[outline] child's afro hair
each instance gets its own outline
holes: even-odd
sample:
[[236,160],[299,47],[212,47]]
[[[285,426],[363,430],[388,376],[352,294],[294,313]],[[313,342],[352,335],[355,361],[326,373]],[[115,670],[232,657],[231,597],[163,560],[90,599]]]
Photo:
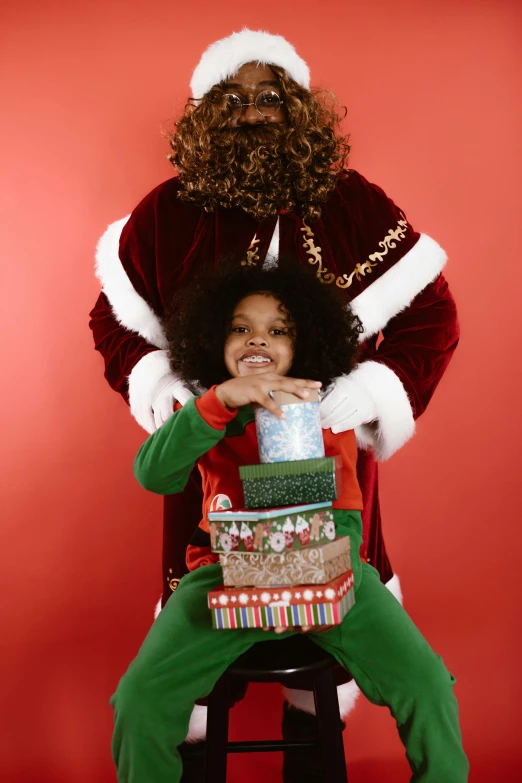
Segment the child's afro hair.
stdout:
[[224,362],[224,347],[235,307],[245,298],[256,293],[271,295],[283,305],[291,320],[294,337],[294,358],[289,376],[321,381],[323,390],[327,389],[335,377],[350,372],[358,355],[361,324],[337,289],[319,281],[314,271],[300,266],[296,262],[265,270],[257,267],[224,267],[197,280],[192,280],[179,290],[171,302],[165,317],[165,325],[171,368],[192,388],[197,384],[209,388],[230,378]]

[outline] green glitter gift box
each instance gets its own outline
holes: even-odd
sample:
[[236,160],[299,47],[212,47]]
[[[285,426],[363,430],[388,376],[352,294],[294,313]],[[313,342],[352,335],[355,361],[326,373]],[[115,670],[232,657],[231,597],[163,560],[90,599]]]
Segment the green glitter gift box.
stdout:
[[260,508],[331,501],[337,498],[340,492],[341,470],[341,457],[337,456],[294,461],[241,466],[239,470],[243,487],[245,508]]

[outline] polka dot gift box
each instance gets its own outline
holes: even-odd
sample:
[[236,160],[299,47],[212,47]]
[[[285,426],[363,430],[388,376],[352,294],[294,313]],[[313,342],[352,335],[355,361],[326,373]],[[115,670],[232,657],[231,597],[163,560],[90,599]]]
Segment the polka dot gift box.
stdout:
[[223,630],[242,628],[278,627],[335,625],[339,624],[354,603],[354,585],[353,572],[350,570],[325,585],[301,586],[277,588],[258,587],[250,588],[218,588],[208,593],[208,604],[211,611],[213,628]]

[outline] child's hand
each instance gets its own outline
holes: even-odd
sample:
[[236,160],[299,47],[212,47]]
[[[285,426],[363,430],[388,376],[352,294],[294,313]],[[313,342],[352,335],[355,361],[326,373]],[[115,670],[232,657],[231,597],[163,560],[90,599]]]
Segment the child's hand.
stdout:
[[321,387],[321,382],[301,379],[297,379],[279,375],[275,373],[261,373],[257,375],[237,377],[218,385],[215,390],[216,396],[227,408],[235,408],[249,404],[259,404],[280,418],[284,418],[284,413],[268,394],[272,391],[284,391],[300,397],[305,401],[309,395],[309,390],[315,390]]

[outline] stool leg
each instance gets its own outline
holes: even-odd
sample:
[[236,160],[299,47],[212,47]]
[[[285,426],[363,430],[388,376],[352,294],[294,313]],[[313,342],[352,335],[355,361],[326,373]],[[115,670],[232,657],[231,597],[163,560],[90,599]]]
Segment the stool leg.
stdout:
[[314,696],[323,763],[324,779],[330,783],[348,783],[342,733],[343,726],[340,715],[337,693],[333,671],[329,669],[318,674],[314,680]]
[[225,674],[217,682],[208,698],[207,723],[207,740],[205,774],[205,783],[226,783],[228,730],[229,722],[230,692],[230,680]]

